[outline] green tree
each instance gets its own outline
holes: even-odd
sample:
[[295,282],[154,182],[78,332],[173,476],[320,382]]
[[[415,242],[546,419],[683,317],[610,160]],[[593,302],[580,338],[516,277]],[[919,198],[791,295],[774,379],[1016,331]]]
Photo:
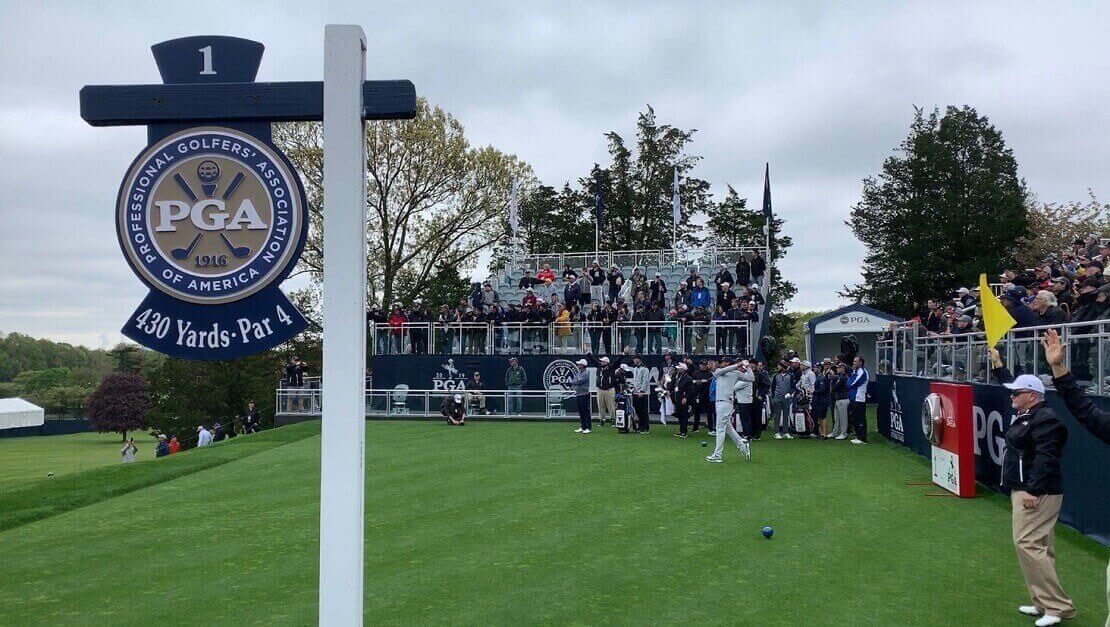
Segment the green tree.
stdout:
[[688,244],[697,244],[696,226],[692,219],[707,212],[712,206],[709,183],[690,174],[702,157],[687,153],[696,130],[685,130],[658,122],[651,105],[638,116],[635,153],[626,145],[624,138],[614,131],[605,134],[609,144],[610,165],[603,167],[596,164],[589,175],[578,181],[583,195],[588,198],[587,213],[591,228],[593,223],[593,200],[595,187],[600,183],[604,211],[600,245],[603,250],[643,250],[671,248],[673,241],[672,197],[675,170],[679,172],[682,215],[677,228],[678,241]]
[[977,283],[979,273],[995,274],[1013,263],[1023,235],[1028,233],[1027,192],[1012,151],[1006,146],[1001,133],[972,107],[949,107],[942,117],[936,108],[928,115],[916,108],[910,132],[895,155],[886,158],[881,175],[864,179],[862,199],[852,210],[848,224],[866,248],[862,284],[846,288],[841,294],[900,315],[911,315],[915,305],[931,297],[942,296],[958,286]]
[[[762,209],[749,208],[747,202],[730,184],[724,199],[713,206],[707,221],[708,243],[722,247],[761,246],[767,239],[764,230],[766,220]],[[779,261],[786,255],[793,243],[791,237],[783,234],[784,220],[773,213],[770,238],[771,266],[770,298],[771,304],[770,334],[781,343],[794,331],[795,320],[785,313],[786,305],[798,291],[793,283],[784,279],[778,267]]]
[[[272,418],[274,411],[274,392],[281,374],[282,356],[278,351],[267,351],[260,354],[227,361],[203,362],[170,358],[165,359],[151,379],[152,404],[149,421],[151,426],[161,432],[175,434],[185,447],[195,446],[197,425],[204,424],[210,426],[216,421],[230,426],[250,400],[254,400],[265,420]],[[309,360],[310,366],[319,367],[319,363]]]
[[[414,121],[385,121],[366,124],[367,156],[367,183],[368,299],[373,303],[407,302],[425,291],[438,267],[445,265],[463,269],[473,264],[479,253],[503,236],[512,179],[529,180],[533,177],[529,165],[490,146],[472,146],[460,122],[442,109],[419,98]],[[312,223],[299,270],[320,281],[323,270],[323,158],[322,131],[319,123],[294,123],[275,126],[274,141],[292,160],[305,183]]]

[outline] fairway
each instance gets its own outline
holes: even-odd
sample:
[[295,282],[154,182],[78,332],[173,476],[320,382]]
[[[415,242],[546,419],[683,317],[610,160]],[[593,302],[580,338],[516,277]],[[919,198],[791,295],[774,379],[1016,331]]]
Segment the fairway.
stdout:
[[[743,463],[734,447],[725,448],[725,464],[706,464],[698,436],[682,442],[656,423],[648,436],[620,435],[607,428],[579,437],[568,423],[477,423],[454,429],[433,422],[369,422],[367,428],[366,618],[369,623],[713,623],[1032,624],[1015,613],[1016,606],[1027,601],[1010,538],[1009,501],[995,495],[969,500],[924,497],[932,488],[905,485],[928,479],[926,461],[878,438],[866,447],[841,442],[763,441],[754,444],[752,461]],[[307,437],[113,498],[0,532],[0,624],[54,623],[133,624],[314,623],[316,611],[320,437],[299,424]],[[1059,574],[1080,612],[1073,625],[1102,625],[1106,615],[1104,591],[1108,549],[1060,526],[1056,546]],[[181,457],[226,454],[252,438],[239,439]],[[133,464],[126,472],[143,473],[166,460]],[[766,524],[775,527],[773,540],[764,540],[758,531]]]
[[[0,438],[0,489],[42,478],[51,472],[58,476],[108,465],[121,463],[121,451],[123,444],[119,433],[95,433],[91,432],[65,435]],[[155,440],[148,433],[137,431],[128,433],[129,437],[134,437],[138,452],[135,457],[137,461],[153,459]]]

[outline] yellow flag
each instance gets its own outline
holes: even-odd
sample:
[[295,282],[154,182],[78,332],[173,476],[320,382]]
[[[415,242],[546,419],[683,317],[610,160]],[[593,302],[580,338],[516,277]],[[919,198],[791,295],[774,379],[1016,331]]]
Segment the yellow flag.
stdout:
[[1014,319],[994,295],[988,283],[986,274],[981,274],[979,284],[984,327],[986,335],[988,347],[992,347],[1017,323]]

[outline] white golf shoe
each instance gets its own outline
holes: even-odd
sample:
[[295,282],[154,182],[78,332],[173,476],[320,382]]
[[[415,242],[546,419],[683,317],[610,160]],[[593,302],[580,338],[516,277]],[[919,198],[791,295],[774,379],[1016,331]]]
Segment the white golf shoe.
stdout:
[[751,457],[751,445],[747,442],[743,442],[741,450],[744,456],[745,461],[750,461]]
[[1038,627],[1048,627],[1054,625],[1060,624],[1063,619],[1058,616],[1048,615],[1046,614],[1033,623]]
[[591,432],[591,430],[590,429],[586,429],[581,432],[584,434],[590,434]]
[[1018,608],[1019,613],[1029,616],[1041,616],[1043,612],[1035,606],[1029,605],[1025,605]]
[[858,439],[854,438],[850,441],[853,444],[864,444],[864,442]]
[[582,428],[578,428],[574,430],[574,433],[583,433],[584,430]]
[[723,461],[721,457],[719,457],[712,455],[710,455],[706,457],[706,461],[708,462],[715,463],[722,463]]
[[783,439],[781,434],[779,433],[775,433],[774,435],[774,439]]

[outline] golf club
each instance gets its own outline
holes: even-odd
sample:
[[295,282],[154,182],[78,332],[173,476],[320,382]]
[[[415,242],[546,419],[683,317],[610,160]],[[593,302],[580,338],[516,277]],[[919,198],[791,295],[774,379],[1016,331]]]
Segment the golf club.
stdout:
[[175,248],[171,250],[171,255],[174,259],[183,260],[189,257],[201,238],[202,234],[198,232],[190,244],[187,248]]
[[244,258],[251,254],[251,248],[244,246],[234,246],[224,233],[220,233],[220,236],[234,257],[239,258]]

